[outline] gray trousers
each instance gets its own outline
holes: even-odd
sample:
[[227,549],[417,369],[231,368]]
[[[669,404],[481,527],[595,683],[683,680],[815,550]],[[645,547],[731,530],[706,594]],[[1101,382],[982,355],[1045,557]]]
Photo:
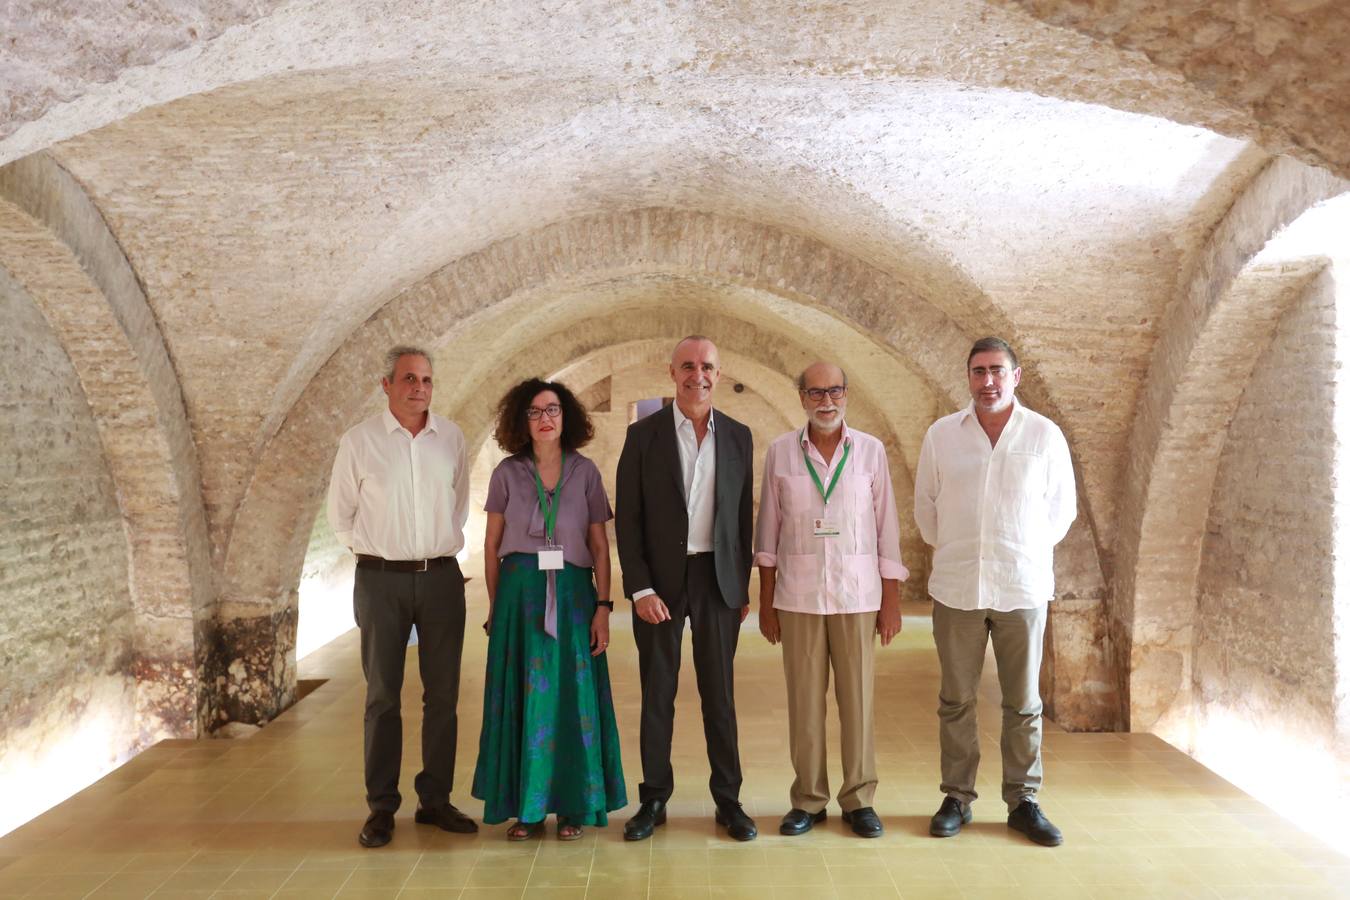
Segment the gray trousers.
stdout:
[[933,632],[941,669],[941,680],[938,715],[943,793],[969,804],[977,798],[975,783],[980,756],[976,698],[988,642],[992,640],[1002,698],[1002,796],[1010,812],[1024,798],[1034,799],[1042,783],[1042,705],[1039,681],[1047,607],[1001,612],[990,610],[956,610],[935,601],[933,607]]
[[413,784],[423,806],[438,806],[447,803],[453,786],[457,738],[457,707],[461,659],[465,625],[465,595],[463,578],[458,564],[452,561],[422,573],[398,573],[358,567],[355,574],[354,610],[361,637],[361,661],[367,684],[364,724],[365,779],[369,809],[395,812],[402,802],[398,787],[402,749],[401,695],[409,634],[414,623],[418,632],[418,660],[423,689],[422,767]]

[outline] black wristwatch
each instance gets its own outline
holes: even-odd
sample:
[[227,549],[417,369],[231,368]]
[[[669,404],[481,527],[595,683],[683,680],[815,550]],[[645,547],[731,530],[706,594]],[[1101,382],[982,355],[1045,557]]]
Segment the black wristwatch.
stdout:
[[612,612],[614,608],[614,602],[611,600],[601,600],[597,599],[596,604],[598,606],[603,606],[607,608]]

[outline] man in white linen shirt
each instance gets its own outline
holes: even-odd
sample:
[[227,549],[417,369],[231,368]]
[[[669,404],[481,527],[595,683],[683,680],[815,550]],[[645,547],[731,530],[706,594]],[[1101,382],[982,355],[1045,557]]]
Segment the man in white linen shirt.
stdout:
[[367,683],[364,723],[365,780],[370,814],[357,838],[364,847],[377,847],[389,843],[401,797],[398,786],[402,747],[401,691],[410,629],[416,625],[419,639],[418,662],[423,686],[422,769],[413,782],[419,801],[414,821],[461,833],[476,832],[477,824],[450,804],[457,742],[457,703],[465,618],[464,580],[454,555],[463,547],[469,495],[465,439],[458,426],[430,412],[433,370],[426,351],[401,345],[388,351],[382,386],[388,398],[388,409],[348,430],[340,440],[329,489],[328,516],[337,539],[357,555],[353,608],[361,636],[361,660]]
[[807,425],[778,437],[768,448],[763,473],[755,560],[760,572],[759,629],[770,643],[782,642],[788,698],[789,750],[796,776],[790,790],[791,807],[779,826],[783,835],[800,835],[825,819],[829,793],[826,745],[826,698],[832,669],[839,715],[843,780],[837,797],[845,821],[860,838],[881,837],[884,826],[872,806],[877,784],[873,736],[873,662],[876,636],[886,646],[901,629],[899,583],[909,576],[900,556],[899,523],[885,447],[879,439],[846,425],[847,377],[840,367],[822,362],[809,366],[798,378],[800,401],[807,414]]
[[1062,834],[1042,813],[1036,799],[1042,780],[1040,670],[1048,602],[1053,598],[1053,548],[1066,534],[1076,514],[1075,484],[1068,446],[1060,429],[1050,420],[1022,406],[1013,395],[1022,375],[1014,351],[1004,340],[990,336],[974,343],[967,364],[972,405],[936,421],[926,433],[919,458],[915,492],[915,517],[923,539],[935,548],[929,585],[933,606],[933,632],[941,669],[939,716],[943,803],[930,822],[930,834],[949,838],[971,821],[979,754],[975,699],[987,643],[992,640],[1002,695],[1002,795],[1009,811],[1007,824],[1045,847],[1062,844]]

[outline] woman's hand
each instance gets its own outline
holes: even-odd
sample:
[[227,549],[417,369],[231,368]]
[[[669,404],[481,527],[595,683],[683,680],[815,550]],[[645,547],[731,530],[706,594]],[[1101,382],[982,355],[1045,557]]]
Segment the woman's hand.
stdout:
[[494,604],[489,600],[489,604],[487,616],[482,626],[485,633],[490,636],[493,614]]
[[597,606],[592,620],[590,633],[591,639],[592,657],[597,656],[605,652],[609,644],[610,634],[609,623],[610,609],[605,606]]

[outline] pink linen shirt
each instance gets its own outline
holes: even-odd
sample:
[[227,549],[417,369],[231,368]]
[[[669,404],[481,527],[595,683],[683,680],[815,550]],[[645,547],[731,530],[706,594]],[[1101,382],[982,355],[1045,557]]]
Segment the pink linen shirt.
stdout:
[[[884,445],[875,437],[844,425],[842,439],[828,465],[801,428],[778,437],[768,448],[763,474],[754,564],[777,568],[773,606],[777,610],[820,615],[879,611],[883,579],[905,580],[909,574],[900,557],[898,514]],[[851,447],[845,467],[827,506],[806,467],[803,451],[810,457],[822,484],[827,490],[847,446]],[[815,536],[814,519],[825,517],[840,525],[840,534],[831,537]]]

